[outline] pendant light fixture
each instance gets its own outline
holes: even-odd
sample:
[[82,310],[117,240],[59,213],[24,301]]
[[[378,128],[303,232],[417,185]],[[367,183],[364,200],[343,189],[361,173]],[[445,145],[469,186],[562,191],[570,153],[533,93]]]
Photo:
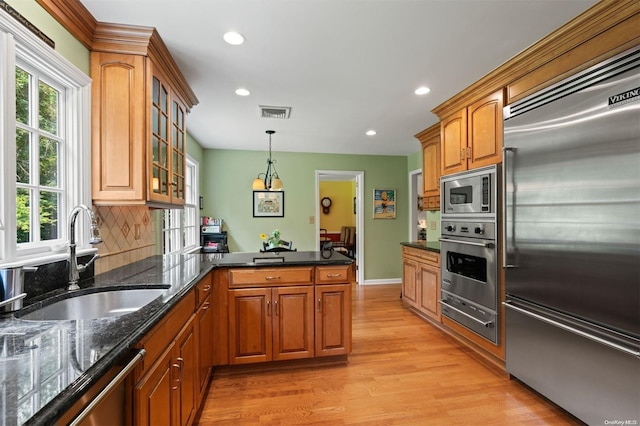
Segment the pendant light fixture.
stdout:
[[283,185],[275,169],[275,160],[272,160],[271,149],[271,135],[276,132],[273,130],[266,130],[266,132],[269,136],[269,156],[267,162],[267,168],[266,173],[259,173],[257,177],[253,182],[253,190],[262,190],[279,191],[283,189]]

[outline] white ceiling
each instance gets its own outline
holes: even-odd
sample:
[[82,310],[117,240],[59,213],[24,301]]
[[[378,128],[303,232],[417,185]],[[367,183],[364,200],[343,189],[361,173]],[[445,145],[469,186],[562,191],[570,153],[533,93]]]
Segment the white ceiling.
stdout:
[[[206,148],[253,150],[267,150],[268,143],[267,129],[273,129],[273,151],[315,152],[388,155],[406,155],[419,151],[419,142],[412,136],[438,121],[431,110],[515,55],[593,5],[597,0],[81,0],[98,21],[156,27],[200,101],[192,110],[187,122],[188,132]],[[293,109],[289,120],[260,118],[258,105],[288,106]],[[227,45],[221,36],[230,29],[242,33],[247,41],[241,46]],[[418,96],[412,92],[423,84],[433,89],[428,95]],[[241,86],[252,92],[248,97],[237,96],[234,91]],[[370,137],[364,134],[369,129],[375,129],[378,135]]]

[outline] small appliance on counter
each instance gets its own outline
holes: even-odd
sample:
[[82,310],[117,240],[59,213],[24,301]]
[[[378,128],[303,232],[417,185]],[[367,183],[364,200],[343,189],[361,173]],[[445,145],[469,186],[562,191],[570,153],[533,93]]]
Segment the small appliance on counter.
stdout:
[[222,230],[222,226],[223,220],[203,217],[202,222],[200,241],[201,249],[202,253],[228,253],[227,232]]

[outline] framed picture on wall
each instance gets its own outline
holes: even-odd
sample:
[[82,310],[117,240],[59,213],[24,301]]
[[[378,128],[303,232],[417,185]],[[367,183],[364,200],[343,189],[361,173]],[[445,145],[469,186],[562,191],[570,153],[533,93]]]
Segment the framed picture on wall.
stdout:
[[253,191],[253,217],[284,217],[284,192],[278,191]]
[[374,189],[373,219],[396,219],[396,189]]

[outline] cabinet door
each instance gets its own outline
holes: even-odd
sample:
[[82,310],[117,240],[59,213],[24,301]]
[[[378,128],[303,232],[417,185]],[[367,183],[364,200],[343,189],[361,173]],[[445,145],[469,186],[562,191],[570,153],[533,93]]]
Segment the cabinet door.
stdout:
[[237,289],[229,290],[229,364],[240,364],[270,361],[272,356],[271,293],[271,289],[261,288],[254,289]]
[[422,170],[423,176],[423,197],[434,197],[440,195],[440,140],[438,138],[428,143],[423,145],[423,166]]
[[151,126],[151,130],[150,151],[151,157],[149,163],[151,180],[148,182],[149,188],[149,199],[155,201],[167,203],[171,202],[171,188],[172,184],[171,161],[171,151],[170,130],[171,126],[170,105],[170,90],[168,85],[155,74],[152,79],[152,89],[150,118]]
[[176,424],[179,417],[179,365],[175,364],[173,358],[173,346],[170,346],[152,370],[135,386],[133,395],[134,403],[134,425],[149,426]]
[[94,80],[92,87],[92,197],[95,204],[108,204],[112,201],[144,201],[146,197],[144,175],[140,169],[145,162],[146,133],[145,124],[146,109],[145,96],[145,60],[142,56],[99,52],[91,52],[91,75]]
[[196,387],[197,361],[196,338],[193,320],[190,320],[188,324],[183,330],[177,338],[175,347],[176,355],[175,361],[179,366],[180,385],[179,389],[180,425],[183,426],[190,424],[196,412]]
[[467,142],[467,113],[465,108],[457,113],[450,116],[441,122],[441,146],[440,150],[441,158],[441,175],[446,175],[466,170]]
[[171,189],[170,194],[172,204],[183,205],[185,202],[185,175],[186,131],[186,109],[182,102],[174,95],[171,101],[171,174]]
[[468,168],[471,169],[499,163],[502,161],[503,119],[503,91],[501,90],[473,104],[467,108],[468,114],[468,143],[470,155],[468,159]]
[[295,287],[278,287],[272,289],[273,313],[273,360],[279,360],[309,358],[314,356],[314,288],[310,286],[299,286]]
[[440,319],[440,306],[439,302],[440,296],[440,271],[438,267],[424,264],[419,264],[419,274],[420,296],[418,308],[420,311],[439,321]]
[[214,323],[213,308],[211,302],[211,297],[207,297],[201,305],[196,316],[196,326],[198,338],[198,344],[199,364],[197,380],[198,392],[196,401],[200,401],[206,390],[209,380],[210,369],[213,364],[213,327]]
[[316,324],[315,334],[316,356],[325,356],[349,354],[351,351],[351,284],[339,284],[335,285],[320,285],[315,287],[316,305],[315,326]]
[[403,301],[412,306],[417,306],[418,300],[417,270],[417,265],[414,261],[404,258],[403,259],[403,271],[402,294]]

